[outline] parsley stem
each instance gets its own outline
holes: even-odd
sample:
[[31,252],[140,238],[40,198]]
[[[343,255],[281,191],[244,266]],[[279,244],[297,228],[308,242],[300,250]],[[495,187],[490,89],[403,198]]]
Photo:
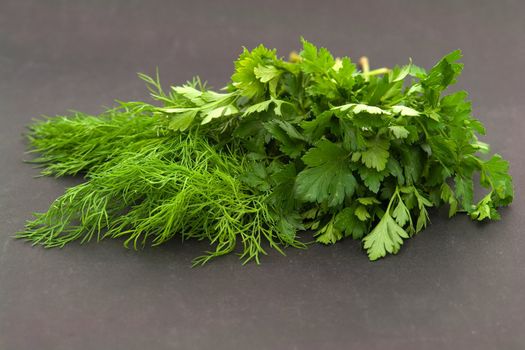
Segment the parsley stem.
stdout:
[[386,74],[391,71],[389,70],[391,69],[384,67],[376,69],[369,71],[367,75],[370,76],[385,74]]
[[366,81],[368,81],[368,74],[370,70],[369,60],[368,57],[364,56],[363,56],[359,59],[359,63],[361,67],[362,71]]
[[392,205],[396,198],[396,197],[400,197],[398,198],[401,199],[399,192],[399,188],[400,187],[396,186],[396,190],[395,190],[394,194],[392,194],[391,198],[388,204],[386,211],[386,213],[389,213]]
[[359,60],[359,64],[361,67],[363,74],[368,74],[368,73],[370,70],[369,60],[367,56],[362,56]]
[[289,61],[293,63],[297,63],[301,61],[301,56],[295,51],[291,51],[289,55]]
[[370,70],[370,65],[368,57],[364,56],[362,56],[359,61],[359,63],[361,67],[363,76],[364,76],[366,81],[368,81],[370,76],[380,75],[382,74],[386,74],[391,71],[390,70],[389,68],[384,67],[372,70]]

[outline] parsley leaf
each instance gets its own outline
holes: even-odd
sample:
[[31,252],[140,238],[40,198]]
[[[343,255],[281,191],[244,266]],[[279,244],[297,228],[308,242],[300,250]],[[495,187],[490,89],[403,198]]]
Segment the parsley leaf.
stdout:
[[385,169],[389,156],[388,150],[390,145],[388,140],[384,139],[377,138],[373,138],[365,141],[366,146],[365,150],[359,152],[355,152],[352,156],[352,161],[357,161],[361,158],[362,163],[366,165],[369,168],[374,168],[378,171],[381,171]]
[[309,202],[325,203],[329,206],[336,206],[342,204],[345,198],[351,196],[356,189],[357,183],[349,164],[349,155],[342,147],[327,140],[322,140],[317,143],[315,147],[309,150],[302,158],[307,167],[297,175],[296,184],[296,193],[300,199]]
[[364,239],[364,248],[367,250],[370,260],[376,260],[384,256],[388,253],[393,254],[397,253],[403,243],[403,238],[408,238],[409,236],[405,230],[399,225],[392,218],[387,212],[375,227]]

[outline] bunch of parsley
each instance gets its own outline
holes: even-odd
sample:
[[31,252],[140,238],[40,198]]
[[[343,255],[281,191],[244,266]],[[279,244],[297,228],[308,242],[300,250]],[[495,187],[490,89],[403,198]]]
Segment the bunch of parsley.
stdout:
[[[126,243],[143,244],[149,241],[159,244],[173,237],[208,239],[216,249],[195,261],[202,264],[213,257],[234,251],[240,240],[243,259],[258,261],[266,243],[281,252],[283,246],[305,247],[297,238],[297,232],[312,230],[318,243],[332,244],[346,237],[361,240],[371,260],[397,253],[405,240],[423,230],[429,222],[428,209],[448,204],[450,216],[463,211],[476,220],[499,219],[498,207],[508,205],[514,197],[508,162],[498,155],[482,157],[490,148],[476,137],[485,133],[483,125],[471,116],[471,105],[464,90],[446,95],[444,91],[455,82],[462,69],[459,50],[448,54],[427,72],[411,63],[404,66],[370,71],[365,61],[360,71],[347,57],[336,59],[326,50],[303,40],[303,50],[289,62],[277,57],[276,52],[261,46],[240,55],[230,82],[222,93],[211,91],[197,80],[163,91],[159,80],[141,74],[157,103],[125,102],[99,116],[76,115],[49,119],[33,124],[29,137],[34,149],[42,155],[34,161],[45,165],[44,174],[57,176],[84,173],[88,182],[70,189],[51,206],[50,210],[29,223],[19,237],[48,246],[60,246],[77,239],[88,240],[94,237],[126,237]],[[475,202],[473,176],[480,173],[480,185],[488,190],[483,198]]]

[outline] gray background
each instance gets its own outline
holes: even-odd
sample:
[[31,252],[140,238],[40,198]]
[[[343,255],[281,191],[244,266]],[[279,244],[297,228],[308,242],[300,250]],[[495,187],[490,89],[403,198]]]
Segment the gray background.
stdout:
[[[279,1],[107,1],[38,1],[0,0],[0,349],[483,349],[525,349],[525,238],[523,234],[524,136],[525,2],[515,1]],[[206,248],[206,244],[175,242],[138,252],[125,250],[117,240],[48,251],[11,238],[33,211],[44,211],[51,201],[79,179],[32,178],[39,172],[23,162],[26,145],[21,135],[33,116],[61,114],[72,108],[96,114],[115,99],[144,99],[148,97],[135,72],[152,73],[158,65],[165,84],[182,82],[198,74],[217,88],[226,83],[232,71],[232,63],[243,45],[250,47],[260,43],[277,48],[282,56],[299,47],[299,35],[340,55],[369,56],[374,67],[406,62],[409,57],[427,68],[445,53],[461,47],[466,66],[457,88],[470,90],[476,116],[485,123],[489,134],[482,139],[511,161],[517,196],[513,206],[503,211],[503,221],[480,226],[461,215],[450,220],[442,213],[433,212],[431,227],[406,243],[399,255],[370,264],[357,242],[348,240],[329,247],[315,246],[306,251],[289,250],[286,258],[272,253],[259,265],[241,266],[235,256],[218,259],[204,268],[190,269],[190,260]]]

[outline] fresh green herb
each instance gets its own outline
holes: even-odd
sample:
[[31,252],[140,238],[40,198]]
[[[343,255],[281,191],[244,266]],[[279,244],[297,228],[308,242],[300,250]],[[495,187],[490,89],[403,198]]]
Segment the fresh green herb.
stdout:
[[[242,260],[258,260],[267,245],[282,253],[285,246],[306,247],[297,238],[297,232],[311,230],[319,243],[332,244],[347,236],[361,241],[371,260],[397,253],[405,240],[423,230],[429,222],[428,208],[448,205],[450,216],[463,211],[475,220],[500,219],[497,208],[512,203],[513,191],[508,162],[498,155],[483,157],[490,148],[476,137],[485,133],[483,125],[471,116],[471,106],[464,91],[445,94],[446,88],[455,82],[462,69],[459,50],[448,54],[427,72],[411,63],[400,67],[371,70],[367,59],[362,59],[360,71],[348,58],[336,59],[326,50],[303,40],[303,50],[286,61],[263,46],[242,53],[236,62],[231,81],[222,93],[212,91],[198,80],[163,91],[159,79],[142,75],[156,104],[125,102],[99,116],[89,116],[82,113],[40,121],[31,126],[29,137],[32,146],[41,156],[33,161],[44,166],[43,174],[56,176],[84,174],[87,182],[71,188],[54,202],[48,212],[37,215],[18,236],[49,247],[62,246],[71,241],[123,237],[126,244],[136,248],[147,243],[160,244],[173,237],[207,239],[215,248],[195,261],[196,265],[233,251],[239,246]],[[480,185],[488,190],[483,198],[475,202],[473,177],[480,173]]]

